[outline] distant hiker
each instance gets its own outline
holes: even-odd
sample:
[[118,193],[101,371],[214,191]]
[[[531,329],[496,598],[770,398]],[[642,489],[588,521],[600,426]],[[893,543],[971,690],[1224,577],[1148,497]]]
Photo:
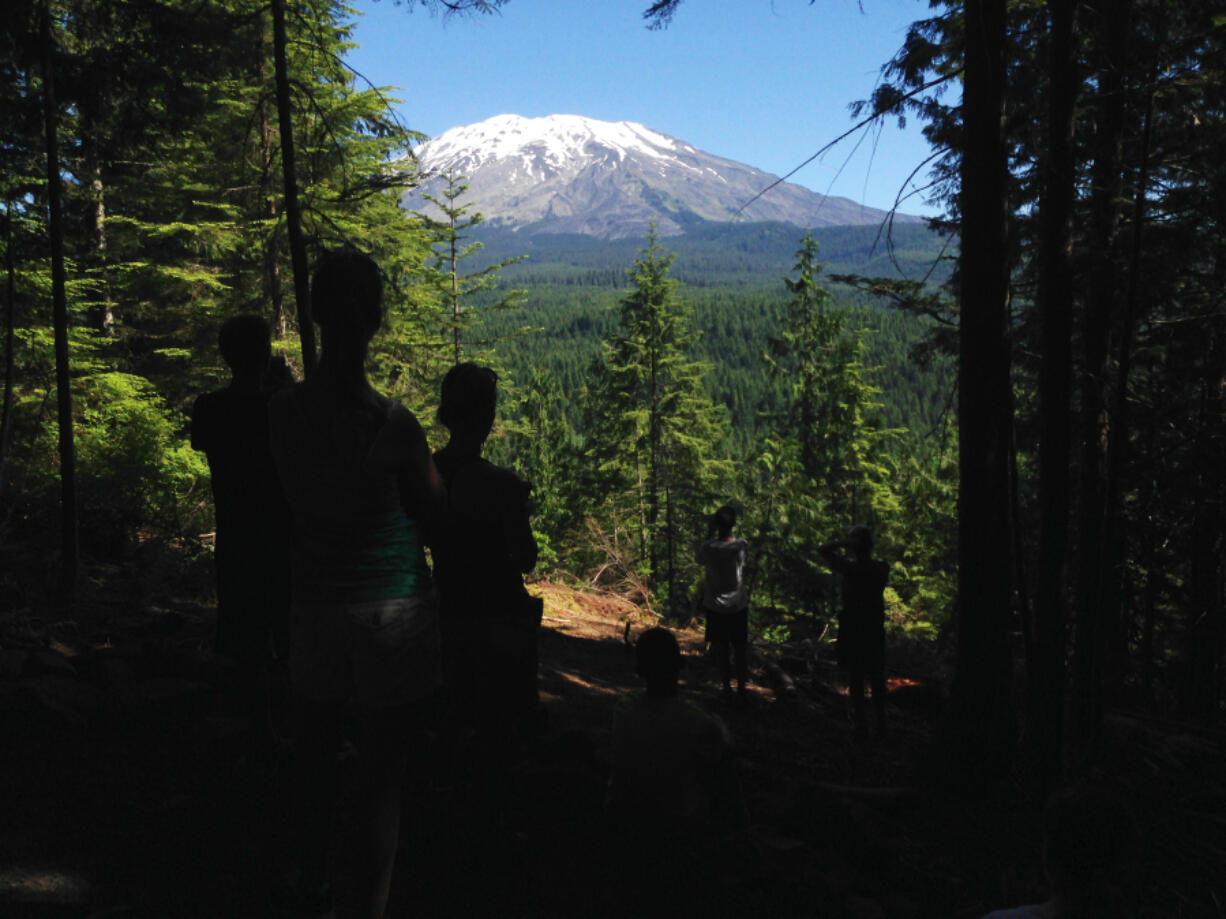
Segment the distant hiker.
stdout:
[[241,695],[252,719],[252,732],[266,741],[276,737],[271,701],[270,668],[286,654],[289,599],[288,509],[281,489],[268,442],[268,373],[272,361],[269,325],[258,315],[239,315],[223,323],[218,338],[220,353],[232,372],[231,382],[226,388],[201,395],[194,404],[191,425],[191,446],[207,454],[217,519],[213,554],[217,584],[216,651],[237,661]]
[[652,628],[641,635],[636,644],[636,670],[645,682],[646,693],[629,693],[621,699],[615,711],[612,731],[611,766],[605,807],[612,821],[624,832],[636,838],[660,840],[691,836],[722,823],[725,829],[744,828],[746,822],[734,773],[731,739],[723,722],[699,708],[678,698],[678,681],[681,665],[680,649],[673,633],[665,628]]
[[[871,681],[878,735],[885,731],[885,703],[887,692],[884,670],[884,591],[888,574],[887,562],[872,558],[873,538],[868,526],[858,525],[851,529],[847,538],[824,543],[818,550],[842,581],[842,606],[839,618],[837,645],[839,662],[849,670],[849,692],[852,702],[856,736],[863,739],[868,733],[864,700],[865,678]],[[847,548],[853,553],[849,558],[836,550]]]
[[1115,796],[1099,790],[1075,789],[1055,793],[1044,810],[1043,866],[1052,897],[1045,902],[991,912],[983,919],[1115,919],[1131,914],[1124,890],[1126,870],[1135,857],[1138,840],[1137,827],[1126,806]]
[[399,836],[401,789],[409,743],[424,700],[436,690],[441,678],[437,603],[421,540],[422,523],[440,513],[444,494],[422,428],[410,411],[373,390],[364,371],[368,344],[383,319],[382,280],[378,265],[362,254],[340,250],[321,257],[313,277],[311,297],[322,346],[318,368],[310,378],[273,398],[270,407],[271,447],[293,515],[292,589],[290,675],[298,707],[294,810],[298,864],[294,881],[274,892],[274,907],[280,915],[331,915],[329,847],[336,793],[336,762],[346,702],[355,701],[361,724],[358,770],[362,900],[358,917],[378,919],[384,915]]
[[730,653],[735,660],[735,673],[740,697],[745,698],[748,671],[747,653],[749,597],[744,578],[744,568],[748,559],[748,542],[732,534],[737,515],[734,508],[725,504],[710,518],[707,538],[698,547],[696,558],[705,570],[701,605],[706,617],[705,639],[711,646],[717,662],[725,693],[730,695],[733,664]]
[[522,577],[536,564],[537,547],[529,519],[529,487],[511,471],[482,459],[481,450],[493,426],[497,396],[497,376],[491,369],[463,362],[453,367],[444,378],[437,415],[450,432],[449,443],[433,456],[447,489],[447,511],[433,552],[443,611],[445,660],[449,690],[458,693],[461,716],[522,738],[534,729],[537,711],[537,635],[542,613],[542,601],[527,594]]

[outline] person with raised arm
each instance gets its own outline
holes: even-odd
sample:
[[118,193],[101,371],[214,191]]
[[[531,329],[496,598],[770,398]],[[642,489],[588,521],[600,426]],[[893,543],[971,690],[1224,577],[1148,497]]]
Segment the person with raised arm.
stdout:
[[[818,551],[840,577],[842,584],[842,605],[839,617],[837,645],[839,662],[848,669],[856,739],[864,740],[868,734],[864,694],[866,679],[870,681],[878,735],[883,735],[885,730],[885,702],[887,691],[884,667],[884,591],[888,575],[888,563],[872,557],[873,540],[871,531],[866,525],[852,527],[846,539],[830,541],[818,547]],[[842,549],[850,550],[851,556],[841,553]]]

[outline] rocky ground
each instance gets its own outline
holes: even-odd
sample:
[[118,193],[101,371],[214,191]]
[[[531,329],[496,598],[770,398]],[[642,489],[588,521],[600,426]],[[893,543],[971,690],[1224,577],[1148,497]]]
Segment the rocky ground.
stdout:
[[[865,746],[852,741],[844,687],[821,642],[759,648],[754,658],[752,693],[745,703],[722,700],[698,630],[680,629],[686,664],[682,691],[726,721],[737,743],[740,780],[753,827],[748,835],[682,849],[628,844],[606,830],[599,807],[614,700],[637,683],[626,638],[654,623],[650,616],[617,598],[539,584],[546,599],[540,682],[550,727],[538,749],[516,771],[511,846],[474,839],[458,784],[435,768],[426,738],[417,748],[393,916],[825,917],[855,919],[976,918],[989,909],[1042,898],[1037,801],[1019,784],[973,803],[924,772],[943,676],[935,659],[898,652],[893,657],[888,736]],[[184,601],[163,606],[78,608],[71,616],[16,609],[0,615],[0,917],[266,917],[265,892],[284,865],[285,754],[253,751],[226,691],[229,671],[210,651],[212,609]],[[1104,758],[1085,777],[1127,796],[1142,828],[1144,848],[1134,879],[1139,917],[1226,917],[1226,743],[1220,730],[1118,711],[1110,719]],[[353,839],[341,829],[336,880],[342,895],[352,875]]]

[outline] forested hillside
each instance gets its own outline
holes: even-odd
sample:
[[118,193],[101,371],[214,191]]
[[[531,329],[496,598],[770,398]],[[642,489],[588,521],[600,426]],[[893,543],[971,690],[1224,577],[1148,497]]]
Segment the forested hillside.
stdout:
[[[318,253],[345,245],[373,254],[386,274],[388,319],[370,354],[376,383],[432,424],[439,379],[458,359],[488,360],[504,371],[506,398],[495,454],[534,481],[545,566],[580,578],[611,570],[652,606],[687,609],[695,572],[686,547],[716,503],[768,501],[746,520],[751,532],[793,547],[760,566],[761,585],[781,614],[831,612],[832,595],[801,547],[860,519],[888,526],[906,492],[886,472],[898,464],[939,462],[950,447],[951,378],[940,357],[921,369],[910,353],[929,338],[927,320],[881,309],[870,297],[821,277],[835,296],[804,308],[828,315],[823,373],[853,385],[839,407],[847,423],[829,431],[825,470],[790,471],[797,435],[788,421],[799,403],[795,377],[814,357],[789,344],[787,277],[795,270],[801,230],[784,224],[692,224],[685,235],[660,241],[643,307],[673,324],[666,338],[645,344],[687,368],[672,382],[709,404],[710,436],[691,445],[690,490],[641,528],[610,569],[599,546],[623,539],[649,496],[630,488],[617,508],[596,499],[643,457],[599,454],[603,409],[634,412],[637,396],[601,380],[624,329],[646,240],[602,241],[486,228],[460,177],[439,197],[443,219],[417,219],[396,205],[416,177],[403,153],[418,137],[394,117],[388,96],[359,84],[343,63],[348,35],[343,7],[321,0],[298,7],[278,32],[277,8],[237,2],[202,10],[170,4],[98,9],[41,21],[38,4],[21,7],[7,47],[6,257],[9,270],[2,490],[11,603],[29,603],[55,583],[69,594],[90,567],[147,557],[205,572],[212,512],[204,458],[187,444],[193,400],[227,378],[214,342],[222,321],[241,312],[262,315],[274,329],[275,348],[298,379],[310,370],[316,345],[306,316],[305,273]],[[949,275],[941,238],[916,225],[823,229],[809,258],[833,271],[911,279],[933,292]],[[920,582],[949,580],[948,564],[924,561],[898,578],[899,615],[931,624],[945,616],[938,601],[916,606]],[[794,518],[761,493],[762,462],[772,484],[812,492],[814,505]],[[190,75],[171,108],[154,101],[180,70]],[[54,545],[67,575],[19,560],[45,557]],[[853,496],[845,508],[819,480],[842,479]],[[654,424],[686,426],[669,402]],[[670,575],[662,584],[650,560],[664,551]],[[660,453],[649,461],[659,476],[676,464]],[[939,513],[949,526],[953,493],[947,492]]]
[[[308,275],[322,254],[347,247],[372,256],[384,272],[386,315],[369,348],[373,386],[415,412],[436,449],[446,436],[435,420],[440,379],[458,361],[493,364],[504,382],[490,455],[531,484],[538,575],[616,595],[650,618],[685,623],[697,616],[694,548],[720,504],[734,505],[750,551],[751,641],[786,660],[834,657],[840,597],[823,543],[868,526],[888,579],[882,597],[890,656],[928,662],[939,690],[926,780],[1026,810],[1064,782],[1110,778],[1122,717],[1156,726],[1148,781],[1182,756],[1215,755],[1226,682],[1226,15],[1222,2],[933,0],[857,112],[868,129],[894,118],[919,120],[933,149],[930,201],[943,208],[939,235],[919,226],[832,228],[693,223],[682,236],[610,241],[488,228],[454,176],[438,220],[406,215],[399,201],[416,182],[411,111],[346,68],[353,12],[334,0],[9,0],[0,52],[0,223],[3,389],[0,417],[0,636],[14,706],[54,689],[66,631],[103,654],[114,624],[180,604],[213,616],[215,519],[207,462],[189,443],[194,399],[230,381],[217,347],[222,322],[249,313],[269,323],[275,357],[298,381],[317,371]],[[1145,818],[1179,830],[1199,859],[1224,853],[1219,790],[1154,808]],[[1221,876],[1191,879],[1167,915],[1220,916]],[[685,3],[659,0],[647,9],[648,24],[685,28]],[[423,4],[487,12],[499,1]],[[27,656],[49,669],[19,684]],[[899,763],[890,780],[912,781]]]
[[[766,356],[781,333],[788,294],[783,280],[792,272],[800,240],[797,228],[780,224],[707,225],[660,242],[675,256],[670,275],[681,283],[676,296],[691,308],[697,337],[691,354],[710,365],[705,384],[715,400],[729,407],[734,451],[749,453],[766,417],[781,412],[787,398],[784,378],[771,372]],[[471,256],[473,265],[482,267],[518,255],[528,256],[501,272],[500,288],[524,291],[522,310],[487,317],[473,335],[498,340],[498,355],[515,380],[527,380],[531,368],[548,370],[568,393],[581,387],[601,341],[616,325],[615,307],[629,285],[628,269],[644,242],[489,230],[482,227],[471,237],[483,246]],[[904,429],[924,441],[948,418],[954,392],[945,361],[916,360],[931,336],[932,321],[888,309],[866,293],[828,279],[835,274],[923,281],[934,291],[949,277],[945,240],[923,227],[900,223],[897,227],[839,227],[814,230],[825,283],[839,305],[854,308],[850,324],[869,330],[865,361],[881,391],[881,418],[887,427]],[[563,406],[573,424],[577,406]],[[533,334],[512,334],[527,324]]]

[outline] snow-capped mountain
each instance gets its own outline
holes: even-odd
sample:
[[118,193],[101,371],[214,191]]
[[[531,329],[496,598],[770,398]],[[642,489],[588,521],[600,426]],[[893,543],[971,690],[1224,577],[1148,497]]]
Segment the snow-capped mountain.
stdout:
[[[445,175],[466,176],[469,189],[460,202],[470,202],[492,223],[550,233],[579,233],[606,238],[641,236],[652,219],[662,235],[679,234],[695,222],[733,220],[741,206],[777,178],[746,165],[703,152],[685,142],[632,122],[606,122],[570,114],[531,118],[508,114],[451,129],[414,150],[427,181],[403,200],[405,208],[437,216],[439,211],[421,197],[421,191],[436,196],[446,187]],[[827,197],[791,183],[782,183],[748,206],[739,218],[754,221],[779,221],[803,227],[880,223],[885,213],[843,198]],[[909,222],[920,218],[898,217]]]

